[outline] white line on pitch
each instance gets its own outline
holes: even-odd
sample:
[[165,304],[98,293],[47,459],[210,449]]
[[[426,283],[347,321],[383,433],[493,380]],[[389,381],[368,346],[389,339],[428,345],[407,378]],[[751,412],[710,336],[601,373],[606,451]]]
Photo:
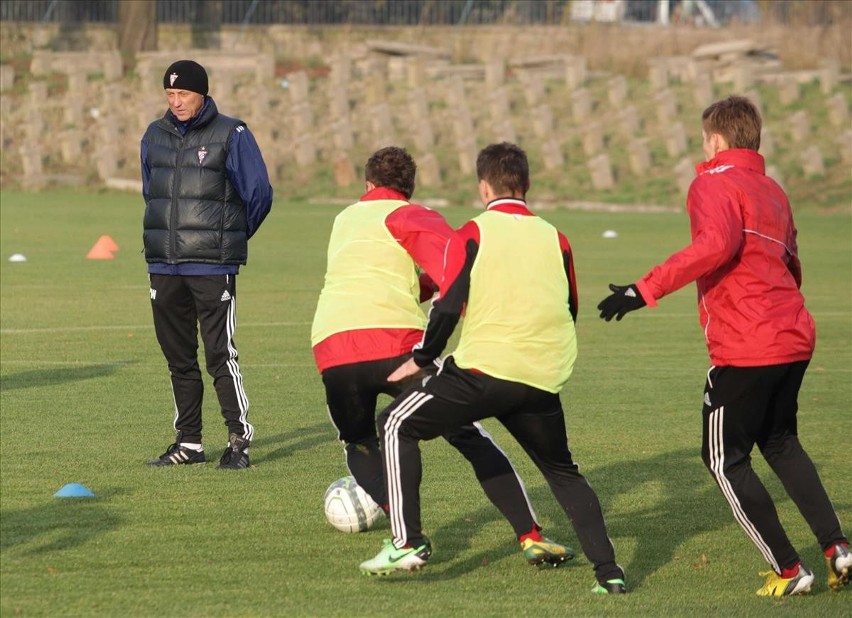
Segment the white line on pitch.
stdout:
[[[10,328],[6,329],[0,329],[0,334],[26,334],[43,333],[66,332],[84,332],[114,330],[134,330],[153,329],[153,324],[147,324],[145,325],[113,325],[69,327],[55,327],[23,329]],[[269,322],[267,323],[240,323],[238,328],[279,327],[286,327],[310,325],[312,322]]]
[[[152,362],[148,361],[144,362],[124,361],[100,361],[96,359],[85,361],[80,360],[68,361],[45,360],[33,359],[1,359],[0,365],[34,365],[39,366],[43,365],[64,366],[90,366],[94,364],[105,365],[117,367],[133,367],[134,369],[154,367],[158,369],[162,367],[163,362]],[[311,363],[247,363],[241,362],[240,366],[246,368],[315,368],[315,364]]]

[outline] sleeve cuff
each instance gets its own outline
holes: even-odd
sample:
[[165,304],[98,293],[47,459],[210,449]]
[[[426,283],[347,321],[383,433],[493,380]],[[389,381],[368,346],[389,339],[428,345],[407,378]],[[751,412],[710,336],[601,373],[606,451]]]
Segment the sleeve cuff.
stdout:
[[647,307],[651,308],[655,308],[658,304],[652,293],[651,293],[648,285],[644,279],[638,281],[634,284],[645,302]]

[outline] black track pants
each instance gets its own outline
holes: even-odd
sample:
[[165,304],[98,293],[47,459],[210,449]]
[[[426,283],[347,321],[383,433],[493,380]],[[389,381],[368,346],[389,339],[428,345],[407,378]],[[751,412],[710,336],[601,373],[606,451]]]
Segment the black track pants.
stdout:
[[568,445],[564,414],[559,396],[518,383],[498,379],[479,373],[459,369],[449,357],[438,375],[421,386],[409,390],[401,395],[380,414],[379,419],[389,497],[391,526],[396,546],[417,545],[422,541],[419,487],[422,473],[419,441],[432,439],[464,423],[469,424],[490,417],[496,417],[519,443],[544,475],[555,497],[571,521],[583,551],[592,563],[599,581],[623,577],[623,571],[615,562],[614,548],[609,538],[598,497],[574,463]]
[[228,432],[252,439],[255,431],[247,419],[249,404],[243,385],[234,338],[236,323],[236,284],[234,275],[194,276],[150,275],[151,301],[156,336],[169,366],[175,406],[174,426],[180,441],[202,443],[202,416],[203,384],[198,362],[198,330],[199,324],[204,348],[207,372],[211,375]]
[[[404,355],[399,357],[332,367],[324,371],[322,377],[325,388],[329,415],[338,432],[338,438],[344,442],[347,466],[356,480],[379,505],[388,503],[376,425],[376,406],[379,393],[396,397],[409,386],[419,383],[419,379],[390,384],[385,378],[411,356]],[[485,430],[478,423],[450,429],[442,436],[471,463],[477,478],[487,496],[509,522],[516,536],[528,533],[536,523],[536,517],[523,484],[508,458]]]
[[797,397],[808,362],[759,367],[712,367],[708,373],[703,410],[703,432],[702,459],[716,481],[729,504],[736,520],[776,573],[795,565],[800,559],[779,520],[773,500],[752,467],[750,453],[756,445],[809,525],[822,549],[844,540],[839,521],[814,465],[800,443],[797,434]]

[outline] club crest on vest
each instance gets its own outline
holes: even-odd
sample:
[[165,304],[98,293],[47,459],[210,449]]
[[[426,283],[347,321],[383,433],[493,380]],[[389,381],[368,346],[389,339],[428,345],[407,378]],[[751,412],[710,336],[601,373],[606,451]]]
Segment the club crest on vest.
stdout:
[[198,149],[197,154],[199,162],[199,164],[203,164],[204,161],[208,153],[207,148],[203,146]]

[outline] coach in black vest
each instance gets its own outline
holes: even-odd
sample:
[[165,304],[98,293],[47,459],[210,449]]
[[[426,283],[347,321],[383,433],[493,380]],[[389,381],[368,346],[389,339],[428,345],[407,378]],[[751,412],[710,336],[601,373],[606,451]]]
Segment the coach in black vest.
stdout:
[[156,334],[170,371],[175,410],[176,439],[160,457],[149,462],[153,467],[206,462],[202,441],[203,382],[198,362],[198,331],[200,326],[208,372],[212,377],[228,433],[228,443],[220,459],[219,469],[243,469],[249,466],[249,448],[255,430],[247,418],[249,403],[244,389],[234,337],[236,322],[236,274],[248,258],[248,240],[257,230],[271,209],[272,193],[267,170],[255,139],[243,121],[220,114],[213,99],[208,96],[208,75],[203,67],[190,59],[174,62],[164,73],[163,84],[169,108],[163,117],[149,125],[141,144],[143,193],[145,204],[143,240],[150,281],[150,295]]

